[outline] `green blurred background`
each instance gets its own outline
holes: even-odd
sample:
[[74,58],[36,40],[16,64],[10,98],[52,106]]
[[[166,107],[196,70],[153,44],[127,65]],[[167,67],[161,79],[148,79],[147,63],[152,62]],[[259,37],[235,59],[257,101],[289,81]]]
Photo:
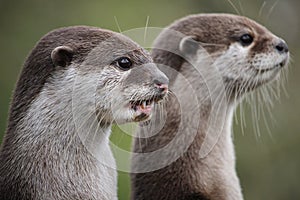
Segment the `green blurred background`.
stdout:
[[[300,0],[253,0],[249,1],[243,0],[231,0],[242,14],[258,21],[268,27],[271,31],[285,39],[289,45],[292,56],[288,81],[286,85],[288,96],[282,95],[280,102],[276,101],[271,113],[276,121],[270,124],[270,134],[263,120],[257,120],[260,128],[260,136],[254,131],[250,108],[246,107],[246,125],[242,131],[239,118],[234,126],[234,135],[236,147],[238,172],[246,199],[265,200],[293,200],[300,199],[300,92],[299,88],[300,82],[300,40]],[[118,31],[118,27],[115,21],[116,17],[122,31],[145,26],[148,15],[150,27],[165,27],[176,19],[190,14],[208,12],[223,12],[236,13],[231,4],[226,0],[170,0],[150,1],[138,0],[126,1],[90,0],[86,1],[72,0],[30,0],[24,1],[18,0],[0,0],[0,56],[1,60],[0,75],[0,142],[5,129],[10,97],[22,65],[31,49],[41,36],[51,30],[62,26],[79,25],[90,25]],[[129,150],[131,145],[131,137],[121,131],[117,126],[113,128],[112,142],[121,148]],[[130,184],[127,173],[119,172],[119,200],[125,200],[129,198]]]

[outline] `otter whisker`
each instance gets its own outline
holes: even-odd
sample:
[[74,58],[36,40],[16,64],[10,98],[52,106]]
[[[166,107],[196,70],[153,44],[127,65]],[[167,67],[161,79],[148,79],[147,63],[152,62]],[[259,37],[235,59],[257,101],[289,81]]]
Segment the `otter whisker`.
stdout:
[[240,105],[239,109],[240,111],[240,123],[242,135],[246,134],[244,132],[244,128],[246,128],[245,111],[244,113],[244,102],[241,102]]
[[271,139],[273,140],[273,137],[271,133],[271,128],[270,130],[269,124],[264,111],[265,111],[263,108],[263,104],[261,104],[262,111],[262,115],[264,123],[266,127],[268,133]]
[[168,91],[165,98],[165,102],[168,102],[170,99],[171,94],[172,95],[175,96],[173,92],[170,90],[168,90]]
[[[82,125],[83,127],[83,123],[81,124],[80,125],[78,129],[76,126],[76,125],[78,122],[77,123],[76,118],[75,120],[73,115],[72,117],[72,121],[74,124],[76,128],[76,133],[72,135],[72,136],[69,142],[69,145],[66,146],[67,149],[71,144],[76,136],[79,134],[78,131],[81,127]],[[89,119],[92,115],[92,113],[90,113],[86,116],[84,117],[86,117],[84,121],[90,120]],[[82,114],[78,114],[79,117],[79,115],[81,116]],[[83,112],[84,114],[84,111]]]
[[[91,127],[86,127],[85,126],[85,130],[87,128],[87,131],[85,132],[85,136],[86,137],[82,138],[81,139],[83,143],[83,144],[88,145],[86,144],[92,145],[89,143],[94,142],[95,142],[95,135],[97,134],[97,130],[100,124],[99,122],[98,124],[97,121],[98,121],[97,117],[98,118],[97,116],[100,114],[98,112],[92,121],[92,123],[88,125]],[[91,131],[95,123],[97,123],[96,131],[94,132]],[[88,142],[87,140],[91,137],[88,136],[92,135],[92,140],[91,138]],[[88,148],[92,147],[93,146],[88,146]],[[81,132],[80,134],[82,134]]]
[[252,91],[247,95],[249,96],[248,103],[250,105],[251,119],[252,125],[255,135],[255,137],[257,141],[259,140],[261,135],[260,133],[260,129],[258,127],[256,119],[257,121],[257,115],[255,109],[256,111],[255,107],[256,103],[254,95],[254,92]]
[[272,13],[277,5],[279,1],[280,0],[276,0],[272,6],[271,6],[269,11],[266,16],[266,20],[268,21]]
[[141,132],[137,132],[138,136],[137,134],[138,138],[135,140],[138,140],[139,146],[139,152],[143,152],[141,141],[142,137],[141,136]]
[[119,33],[122,33],[121,29],[116,16],[114,16],[114,19],[118,29]]
[[[77,119],[73,119],[74,122],[77,123],[82,123],[78,125],[80,126],[78,127],[77,128],[75,124],[76,130],[76,131],[72,136],[69,142],[69,143],[66,148],[69,148],[76,137],[80,135],[78,134],[82,134],[81,132],[83,127],[85,126],[86,122],[88,122],[93,115],[96,113],[93,112],[91,112],[86,115],[88,116],[82,116],[82,113],[76,113],[77,116],[80,116],[80,119],[85,119],[82,121],[78,122]],[[84,110],[83,112],[85,112]],[[82,139],[81,137],[80,139]]]
[[[276,121],[271,110],[274,106],[274,105],[269,95],[268,94],[268,90],[266,90],[263,95],[262,94],[265,103],[264,104],[266,107],[269,114],[269,117],[272,122],[276,123]],[[267,94],[268,97],[266,97]],[[265,94],[266,92],[266,95]]]
[[266,1],[263,1],[263,2],[259,10],[258,14],[258,18],[261,18],[262,14],[263,11],[266,5]]
[[238,0],[239,5],[242,15],[246,14],[245,13],[244,8],[243,10],[243,6],[241,0]]
[[145,46],[146,44],[146,38],[148,25],[150,16],[147,16],[146,23],[144,31],[144,39],[143,37],[144,41]]
[[273,104],[272,98],[270,94],[271,91],[271,94],[275,95],[275,93],[272,88],[271,86],[262,86],[261,89],[264,93],[263,98],[264,96],[264,100],[267,104],[268,106],[269,104],[272,109],[274,106],[274,102]]
[[276,92],[278,99],[277,99],[280,103],[281,93],[282,95],[281,90],[281,83],[284,78],[282,77],[284,77],[283,72],[284,74],[284,70],[278,77],[275,81],[274,87],[276,88],[274,89]]
[[241,14],[237,8],[233,3],[231,0],[227,0],[227,1],[232,7],[238,15],[242,15]]
[[280,81],[280,85],[282,90],[283,90],[284,95],[287,97],[289,97],[287,90],[285,86],[286,82],[287,84],[288,74],[289,73],[288,69],[284,71],[283,72],[283,80]]
[[[90,137],[88,136],[92,135],[92,139],[89,140],[91,141],[88,141],[88,142],[90,146],[87,148],[93,148],[93,144],[99,142],[95,140],[97,134],[99,134],[98,132],[99,126],[100,128],[100,123],[98,123],[98,117],[100,114],[101,113],[97,113],[96,116],[90,126],[87,132],[86,133],[85,140],[84,138],[83,143],[87,145],[86,141],[88,137],[89,139]],[[97,126],[95,131],[93,133],[91,130],[95,123],[97,123]]]
[[[240,114],[241,124],[242,130],[242,134],[244,134],[243,124],[242,120],[243,116],[244,116],[242,103],[238,104],[237,100],[238,98],[238,96],[242,95],[240,94],[243,89],[243,85],[245,85],[248,83],[243,83],[241,87],[242,89],[239,90],[235,92],[234,103],[234,105],[239,105]],[[236,112],[235,117],[236,122],[238,121],[237,117],[237,113]]]
[[[230,92],[226,92],[229,94],[229,97],[232,96],[231,93],[235,90],[234,103],[234,105],[239,105],[239,112],[241,124],[240,123],[241,127],[242,134],[244,134],[244,127],[246,127],[246,124],[244,110],[243,104],[245,104],[242,102],[238,104],[237,100],[241,97],[244,92],[248,90],[247,88],[250,87],[250,81],[243,81],[240,86],[237,87],[237,89],[232,89],[231,90]],[[237,112],[237,110],[235,110],[235,119],[236,123],[238,123]],[[231,85],[234,87],[234,84]],[[236,81],[238,81],[237,79]],[[248,98],[247,96],[246,98]]]

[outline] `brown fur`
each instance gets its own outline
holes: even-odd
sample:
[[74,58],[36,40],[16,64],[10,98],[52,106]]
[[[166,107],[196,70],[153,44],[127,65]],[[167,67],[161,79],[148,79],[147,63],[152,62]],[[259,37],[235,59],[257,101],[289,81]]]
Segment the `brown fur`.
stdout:
[[[190,138],[191,134],[189,121],[184,121],[183,130],[178,132],[178,128],[181,115],[179,106],[172,94],[164,105],[167,113],[166,122],[163,128],[155,136],[150,128],[140,127],[137,136],[142,135],[152,135],[154,136],[147,138],[136,138],[134,145],[134,151],[139,153],[144,152],[153,152],[165,146],[175,139],[176,134],[182,136],[178,143],[165,155],[160,158],[155,158],[155,162],[163,162],[171,157],[191,139],[192,143],[177,160],[168,165],[163,168],[148,172],[142,173],[132,173],[131,177],[132,181],[132,200],[188,200],[192,199],[203,200],[239,200],[243,199],[239,182],[235,169],[235,164],[234,147],[232,141],[230,132],[232,112],[228,111],[225,126],[216,145],[206,158],[199,158],[199,151],[206,133],[208,119],[212,106],[210,101],[203,101],[202,98],[209,94],[205,85],[198,80],[204,79],[189,64],[183,57],[179,49],[179,44],[183,36],[190,36],[200,43],[205,50],[214,58],[219,57],[222,53],[227,51],[230,45],[234,43],[238,43],[241,36],[246,33],[250,34],[254,36],[254,42],[247,57],[251,58],[253,54],[270,52],[275,51],[275,45],[281,41],[262,26],[251,20],[245,17],[226,14],[202,14],[198,15],[192,15],[176,21],[161,33],[156,40],[152,54],[155,63],[166,65],[174,69],[187,78],[192,85],[196,96],[200,101],[199,103],[200,113],[195,113],[196,108],[188,105],[191,101],[190,96],[191,91],[186,91],[186,85],[179,86],[179,94],[184,97],[184,103],[188,108],[187,112],[191,115],[190,121],[193,116],[200,116],[199,126],[195,138]],[[133,172],[141,170],[143,166],[151,165],[151,161],[138,156],[133,156],[132,165]],[[170,79],[171,90],[176,78],[176,73],[163,68],[161,70],[165,72]],[[238,88],[239,80],[232,80],[224,77],[225,87],[234,84]],[[176,30],[183,34],[182,36],[172,36],[168,30]],[[234,107],[233,102],[229,102],[229,108]],[[233,90],[233,93],[228,95],[236,95],[237,90]],[[159,113],[152,117],[155,119]],[[173,50],[169,51],[161,49]]]
[[[0,152],[0,200],[76,199],[95,199],[108,200],[117,199],[117,175],[114,160],[107,141],[102,142],[102,137],[108,138],[112,121],[99,122],[101,131],[92,139],[100,138],[99,153],[101,158],[113,166],[107,166],[87,148],[79,136],[73,117],[73,97],[75,79],[81,75],[93,75],[93,80],[83,79],[87,81],[94,81],[100,89],[97,111],[107,114],[108,110],[100,110],[104,107],[109,110],[116,99],[132,99],[132,93],[139,94],[138,98],[156,94],[160,95],[159,100],[163,96],[161,91],[155,87],[155,81],[164,84],[168,84],[168,78],[159,71],[155,65],[151,64],[152,60],[149,54],[139,46],[124,36],[102,29],[84,26],[78,26],[58,29],[49,33],[40,40],[29,55],[24,65],[14,92],[6,132]],[[120,69],[115,62],[120,57],[126,56],[131,59],[132,67],[124,76],[125,72]],[[117,86],[120,90],[118,95],[110,96],[110,92]],[[91,86],[85,82],[80,82],[75,86],[85,88]],[[97,49],[101,43],[110,39],[114,39],[105,44],[107,48]],[[90,96],[86,96],[85,90],[77,96],[89,100]],[[136,70],[140,72],[140,78],[136,79]],[[126,115],[123,120],[132,120]],[[140,92],[143,83],[145,90]],[[89,133],[86,129],[82,134]]]

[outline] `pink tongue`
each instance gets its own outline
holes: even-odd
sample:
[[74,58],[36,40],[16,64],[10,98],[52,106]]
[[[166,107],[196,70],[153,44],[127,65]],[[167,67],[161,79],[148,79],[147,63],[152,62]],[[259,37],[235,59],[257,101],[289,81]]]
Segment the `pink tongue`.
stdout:
[[150,114],[151,112],[151,106],[147,106],[145,107],[138,105],[137,107],[137,111],[142,112],[140,113]]

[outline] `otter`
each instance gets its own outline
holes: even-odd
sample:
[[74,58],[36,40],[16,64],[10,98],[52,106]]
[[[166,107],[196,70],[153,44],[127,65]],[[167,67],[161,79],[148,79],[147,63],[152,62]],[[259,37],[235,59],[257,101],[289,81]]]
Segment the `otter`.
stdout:
[[[170,79],[170,92],[178,95],[170,95],[162,106],[156,110],[149,123],[141,123],[137,132],[139,137],[135,139],[131,178],[132,184],[132,200],[139,200],[239,200],[243,199],[242,191],[235,168],[235,156],[231,130],[233,111],[246,94],[277,79],[289,60],[289,52],[288,47],[284,40],[276,36],[264,27],[251,19],[241,16],[229,14],[198,14],[185,17],[176,21],[162,31],[156,39],[151,53],[155,63],[160,64],[160,68]],[[158,121],[163,121],[161,116],[165,116],[164,124],[160,125]]]
[[109,146],[109,139],[112,123],[138,122],[149,119],[154,103],[163,99],[168,89],[168,78],[154,65],[149,53],[125,36],[111,31],[94,27],[82,26],[75,26],[56,29],[42,37],[33,49],[25,62],[14,92],[9,114],[7,129],[0,151],[0,200],[32,200],[51,199],[55,200],[70,199],[89,199],[108,200],[117,199],[117,175],[115,161]]

